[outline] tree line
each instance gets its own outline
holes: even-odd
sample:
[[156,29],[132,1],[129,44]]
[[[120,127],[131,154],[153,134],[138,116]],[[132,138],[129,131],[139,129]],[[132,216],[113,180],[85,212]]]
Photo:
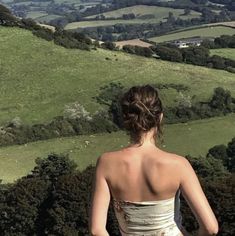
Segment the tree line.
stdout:
[[208,48],[206,48],[203,46],[191,46],[187,48],[179,48],[176,46],[169,45],[165,44],[166,45],[157,45],[151,48],[162,60],[172,61],[177,62],[191,64],[201,66],[205,66],[210,68],[227,70],[228,71],[234,73],[235,71],[235,60],[234,60],[216,55],[210,56],[210,52]]
[[[231,72],[234,72],[235,65],[235,61],[231,59],[225,58],[216,55],[209,57],[209,50],[205,48],[234,47],[235,36],[222,36],[217,38],[216,38],[214,42],[206,41],[204,42],[203,47],[192,47],[185,49],[180,49],[171,45],[166,44],[154,46],[150,48],[143,48],[139,46],[133,46],[127,45],[122,48],[126,52],[144,56],[151,57],[155,53],[160,56],[161,59],[170,61],[181,62],[210,67],[218,69],[225,69]],[[9,10],[1,4],[0,7],[0,25],[5,26],[15,26],[26,29],[30,30],[35,35],[48,41],[52,41],[57,44],[66,48],[75,48],[79,49],[86,50],[96,49],[96,47],[101,47],[98,41],[93,42],[90,38],[83,33],[68,31],[58,28],[54,32],[48,28],[42,27],[34,21],[30,19],[19,19],[13,16]],[[114,43],[108,41],[108,42],[103,43],[102,47],[107,49],[112,50],[116,49]]]
[[[46,235],[69,236],[73,235],[84,236],[89,236],[88,225],[89,213],[91,205],[91,196],[95,167],[90,165],[83,171],[79,171],[74,161],[70,160],[68,155],[59,155],[55,153],[51,153],[45,158],[37,158],[35,168],[28,175],[23,177],[11,184],[0,184],[0,229],[1,235],[8,236],[19,236]],[[188,155],[186,157],[192,165],[199,178],[203,189],[219,222],[220,229],[219,234],[225,236],[235,235],[234,218],[234,201],[233,201],[235,185],[234,165],[235,155],[235,137],[226,146],[230,158],[233,159],[233,171],[229,170],[223,165],[223,161],[218,158],[215,153],[210,151],[207,157],[203,156],[195,157]],[[181,210],[183,218],[183,226],[194,236],[198,226],[196,220],[185,200],[181,197]],[[117,222],[112,204],[110,204],[108,214],[106,226],[110,236],[120,236]]]
[[[149,57],[156,57],[165,60],[175,62],[191,64],[201,66],[205,66],[210,68],[221,69],[226,70],[232,73],[235,73],[235,60],[223,57],[216,55],[210,56],[210,49],[227,48],[235,48],[235,35],[229,36],[231,35],[221,35],[223,36],[217,37],[213,40],[204,39],[200,46],[190,46],[186,48],[181,48],[177,47],[177,45],[172,42],[166,42],[152,45],[148,48],[135,45],[124,45],[122,49],[125,52],[142,56]],[[113,42],[107,41],[109,42],[104,42],[101,46],[104,48],[111,50],[119,50]]]
[[[107,107],[107,108],[96,111],[93,115],[89,115],[82,105],[76,103],[68,106],[63,115],[55,117],[48,124],[40,124],[26,125],[17,117],[11,121],[2,126],[0,130],[0,146],[6,146],[16,144],[23,144],[34,141],[51,139],[52,138],[101,133],[109,133],[123,130],[121,109],[119,99],[126,89],[119,83],[111,83],[101,88],[100,93],[94,98],[98,103]],[[155,88],[160,90],[162,89],[171,88],[175,89],[179,92],[179,96],[174,107],[164,107],[164,122],[167,124],[172,124],[186,122],[199,119],[204,119],[213,117],[222,116],[235,112],[235,98],[231,96],[231,92],[220,87],[215,88],[212,96],[209,101],[199,102],[194,102],[192,97],[186,95],[182,92],[190,90],[189,88],[183,85],[169,84],[152,84]]]
[[51,29],[43,27],[36,23],[34,20],[30,19],[20,19],[12,15],[12,14],[9,9],[4,6],[0,4],[0,26],[13,27],[13,26],[26,29],[29,30],[35,35],[48,41],[52,41],[56,44],[62,46],[66,48],[75,48],[83,50],[91,50],[94,46],[92,43],[91,39],[85,35],[81,33],[75,32],[69,32],[57,27],[54,33]]
[[[221,87],[218,87],[214,89],[212,97],[207,100],[209,101],[194,101],[194,96],[188,96],[183,92],[188,90],[188,88],[180,85],[175,85],[176,87],[172,86],[172,84],[166,84],[165,88],[170,87],[176,89],[179,93],[179,97],[175,100],[176,104],[174,107],[170,107],[166,106],[164,109],[164,121],[166,124],[181,123],[187,122],[193,120],[202,119],[219,116],[223,116],[229,113],[235,113],[235,98],[231,94],[229,90],[226,90]],[[103,105],[106,105],[111,118],[114,123],[122,130],[122,116],[120,103],[120,99],[126,88],[123,87],[121,83],[110,83],[110,84],[100,88],[100,94],[96,98],[97,102]],[[152,86],[159,90],[163,88],[161,84],[156,84],[152,83],[151,86]]]
[[[111,26],[103,26],[83,28],[72,30],[73,31],[83,32],[93,38],[104,41],[119,41],[132,39],[139,38],[145,38],[145,39],[153,37],[162,35],[171,31],[182,29],[188,27],[210,23],[226,21],[230,21],[232,18],[232,14],[231,16],[229,11],[223,10],[218,14],[209,9],[203,9],[200,17],[196,18],[188,19],[182,19],[178,17],[176,18],[173,13],[169,10],[168,18],[166,16],[166,21],[162,21],[159,23],[152,23],[130,24],[127,23],[123,24],[118,23]],[[50,23],[64,27],[67,23],[60,19],[50,22]]]
[[164,1],[146,0],[113,0],[106,5],[102,4],[98,4],[95,6],[88,8],[83,12],[73,12],[73,17],[69,18],[70,22],[84,20],[85,17],[100,14],[111,11],[117,10],[123,8],[130,7],[138,5],[157,6],[162,7],[166,7],[176,9],[190,9],[195,11],[202,12],[205,10],[228,10],[228,7],[233,4],[225,4],[225,7],[220,7],[212,4],[206,5],[207,1],[206,0],[200,1],[202,0],[184,1],[180,0],[174,1],[170,1],[162,2]]

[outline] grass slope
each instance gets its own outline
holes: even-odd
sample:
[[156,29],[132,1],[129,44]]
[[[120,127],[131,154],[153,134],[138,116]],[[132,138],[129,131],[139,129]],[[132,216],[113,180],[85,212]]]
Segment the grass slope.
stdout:
[[60,15],[56,15],[52,14],[50,15],[46,15],[39,17],[35,18],[36,21],[43,22],[50,22],[52,20],[57,19],[62,17]]
[[[15,28],[8,28],[0,27],[0,85],[1,89],[0,98],[0,125],[11,120],[17,116],[21,118],[23,122],[29,124],[42,122],[46,122],[58,115],[62,115],[65,105],[69,103],[77,101],[92,113],[101,107],[92,97],[98,95],[100,86],[104,86],[111,82],[120,82],[125,86],[129,87],[135,85],[150,83],[168,83],[183,84],[190,87],[189,96],[196,96],[195,100],[205,100],[212,96],[214,87],[221,86],[230,90],[233,96],[235,96],[235,79],[234,74],[225,71],[212,69],[201,67],[145,58],[139,56],[99,49],[100,50],[90,52],[72,49],[66,49],[32,35],[31,31]],[[161,91],[160,95],[163,100],[164,105],[174,105],[174,99],[179,95],[177,91],[173,89],[166,89]],[[106,60],[107,57],[112,60]],[[201,86],[205,84],[208,86]]]
[[[128,20],[119,19],[115,20],[101,20],[87,21],[73,22],[66,25],[65,28],[67,30],[79,28],[96,27],[101,26],[105,26],[119,24],[132,24],[153,23],[158,23],[161,21],[165,21],[165,18],[168,16],[169,12],[172,12],[176,18],[178,17],[182,19],[187,19],[196,18],[200,16],[200,13],[193,11],[188,15],[187,16],[183,15],[185,10],[181,9],[177,9],[161,7],[151,6],[147,6],[139,5],[141,6],[137,6],[120,9],[115,11],[112,11],[102,14],[108,17],[119,17],[123,15],[123,14],[134,13],[137,15],[137,18]],[[152,14],[156,17],[153,18],[147,19],[142,19],[141,16],[146,15],[148,14]],[[90,16],[86,18],[93,18],[97,15],[93,15],[95,16]]]
[[206,27],[194,29],[186,30],[180,32],[172,33],[161,36],[154,37],[148,39],[154,42],[160,43],[161,42],[175,40],[184,38],[197,37],[195,36],[206,37],[216,37],[220,36],[224,34],[228,35],[232,35],[235,34],[235,28],[233,28],[225,26],[209,26],[211,27]]
[[235,60],[235,48],[231,49],[232,48],[225,48],[221,49],[216,49],[210,50],[210,54],[213,55],[218,55],[222,57],[229,58]]
[[[174,15],[175,17],[179,17],[183,19],[194,18],[198,17],[202,14],[201,13],[194,11],[190,11],[192,12],[188,15],[186,16],[182,15],[184,14],[184,10],[182,9],[176,9],[163,7],[153,6],[141,5],[137,5],[135,6],[123,8],[116,10],[103,13],[102,13],[106,18],[115,17],[115,18],[122,17],[123,14],[128,14],[132,13],[136,15],[136,17],[140,17],[141,16],[150,14],[154,15],[156,19],[160,19],[161,20],[166,17],[167,17],[169,12],[171,11]],[[85,18],[89,19],[92,19],[101,14],[96,14],[98,15],[93,15]]]
[[[101,154],[108,151],[117,150],[128,144],[128,136],[122,131],[116,133],[80,136],[65,138],[54,139],[26,144],[0,148],[0,175],[4,182],[11,182],[22,176],[26,175],[35,165],[34,161],[36,157],[46,157],[49,153],[53,152],[65,154],[69,152],[69,156],[77,163],[80,170],[84,169],[89,164],[95,165],[97,157]],[[160,145],[160,147],[167,151],[176,153],[179,155],[183,155],[190,154],[196,156],[200,155],[205,156],[209,148],[218,144],[226,144],[234,137],[235,131],[235,114],[224,117],[220,117],[186,123],[170,125],[166,125],[164,128],[164,146]],[[84,145],[86,140],[90,141],[88,146]]]
[[28,14],[27,15],[26,18],[30,18],[34,19],[48,15],[45,11],[30,11],[26,13]]

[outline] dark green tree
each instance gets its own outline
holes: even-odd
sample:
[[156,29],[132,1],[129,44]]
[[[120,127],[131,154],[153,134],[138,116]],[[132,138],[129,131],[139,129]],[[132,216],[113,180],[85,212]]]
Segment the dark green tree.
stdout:
[[207,157],[211,156],[217,159],[223,160],[222,161],[225,167],[227,166],[227,161],[228,157],[227,152],[227,147],[224,145],[217,145],[209,149],[207,156]]
[[228,157],[227,168],[232,172],[234,172],[235,170],[235,137],[231,140],[232,141],[228,143],[227,152]]
[[0,4],[0,25],[9,26],[14,26],[19,25],[19,21],[16,17],[12,15],[11,11],[6,7],[4,5]]
[[103,48],[111,50],[115,50],[116,48],[116,47],[115,43],[111,42],[112,41],[108,41],[101,44],[102,49]]
[[221,87],[218,87],[214,89],[214,93],[211,100],[210,99],[209,105],[213,108],[220,110],[222,112],[227,113],[232,111],[233,109],[233,100],[231,94],[229,90],[226,90]]
[[32,172],[31,176],[35,177],[39,177],[43,179],[49,180],[53,182],[57,181],[58,177],[62,175],[72,174],[76,170],[77,166],[75,162],[69,159],[68,153],[67,155],[59,155],[55,153],[50,153],[47,158],[38,158],[35,160],[36,164],[35,168],[32,171]]

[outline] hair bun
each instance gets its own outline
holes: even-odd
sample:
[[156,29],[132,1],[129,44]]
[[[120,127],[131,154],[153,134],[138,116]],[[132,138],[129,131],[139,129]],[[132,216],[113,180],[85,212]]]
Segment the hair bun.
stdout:
[[135,86],[129,89],[123,96],[121,100],[121,104],[123,119],[123,124],[124,128],[130,132],[133,137],[137,137],[135,139],[139,140],[143,132],[148,131],[153,127],[157,127],[159,132],[161,133],[160,120],[160,115],[163,110],[161,101],[158,95],[158,91],[150,85],[146,85],[144,86]]

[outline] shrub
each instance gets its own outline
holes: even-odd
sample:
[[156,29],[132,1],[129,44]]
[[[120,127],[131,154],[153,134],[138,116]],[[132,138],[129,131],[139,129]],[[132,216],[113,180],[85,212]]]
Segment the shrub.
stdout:
[[[0,229],[2,234],[7,236],[18,235],[45,235],[89,235],[88,228],[89,215],[91,204],[91,197],[95,170],[95,166],[88,166],[83,172],[77,171],[75,163],[69,159],[68,155],[65,156],[51,153],[45,158],[36,160],[36,165],[33,171],[28,175],[22,178],[15,183],[5,186],[0,184]],[[227,236],[234,233],[234,200],[233,202],[235,180],[234,175],[229,174],[223,167],[220,160],[215,159],[211,157],[192,157],[188,155],[186,157],[192,165],[198,176],[203,189],[214,212],[219,221],[220,229],[220,233]],[[183,218],[183,224],[190,233],[194,232],[197,227],[197,222],[184,198],[181,196],[181,210]],[[110,204],[108,212],[107,223],[106,227],[109,235],[118,236],[120,235],[117,222],[112,204]],[[233,142],[235,144],[235,137]]]
[[90,115],[90,114],[84,107],[84,106],[77,102],[73,102],[75,103],[72,103],[65,105],[64,113],[64,117],[67,118],[71,119],[82,118],[89,120],[93,119],[92,118]]
[[32,33],[38,37],[42,38],[48,41],[52,41],[54,38],[53,32],[51,30],[43,28],[42,28],[38,30],[33,30]]
[[154,51],[159,55],[162,60],[165,60],[177,62],[182,62],[183,60],[182,54],[179,49],[175,48],[172,48],[164,46],[159,46],[155,47]]
[[101,44],[102,49],[103,48],[111,50],[115,50],[116,48],[116,47],[115,43],[108,41]]

